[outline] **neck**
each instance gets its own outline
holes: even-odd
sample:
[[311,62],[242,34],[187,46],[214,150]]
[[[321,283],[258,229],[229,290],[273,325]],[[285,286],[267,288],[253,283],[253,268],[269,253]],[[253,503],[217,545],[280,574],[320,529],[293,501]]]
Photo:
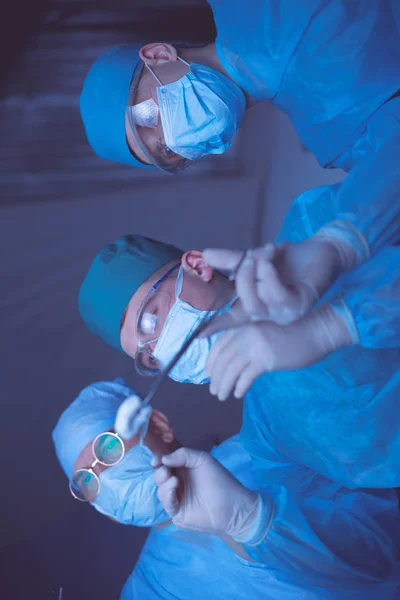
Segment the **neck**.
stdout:
[[[236,82],[228,73],[224,68],[218,56],[215,43],[214,43],[199,47],[191,47],[178,49],[180,57],[189,63],[193,62],[207,66],[221,73],[230,79],[234,83],[238,85]],[[246,100],[246,109],[259,102],[251,96],[242,88],[240,88],[245,96]]]

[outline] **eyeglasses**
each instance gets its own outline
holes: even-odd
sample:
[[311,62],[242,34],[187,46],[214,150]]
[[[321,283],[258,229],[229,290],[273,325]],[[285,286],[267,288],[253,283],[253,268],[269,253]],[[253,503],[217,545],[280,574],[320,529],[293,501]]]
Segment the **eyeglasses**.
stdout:
[[[143,69],[143,63],[139,61],[132,78],[129,90],[126,111],[128,123],[134,137],[139,146],[151,164],[170,174],[177,174],[188,167],[193,162],[181,156],[169,149],[165,143],[164,134],[160,117],[158,105],[151,88],[139,86],[139,84]],[[153,74],[161,86],[162,84],[152,70]]]
[[167,271],[152,287],[144,300],[138,313],[136,325],[136,331],[138,342],[138,349],[135,356],[135,369],[140,375],[148,377],[158,375],[162,370],[161,363],[154,357],[148,348],[150,344],[157,342],[162,332],[168,313],[168,309],[170,297],[168,293],[161,291],[157,291],[159,287],[181,264],[177,264]]
[[125,446],[123,441],[116,433],[110,432],[105,432],[100,434],[93,440],[92,447],[92,452],[94,461],[89,468],[84,468],[76,470],[71,477],[69,484],[69,488],[72,495],[75,499],[84,502],[93,502],[100,491],[100,479],[92,469],[98,464],[109,467],[117,464],[123,459],[125,452]]

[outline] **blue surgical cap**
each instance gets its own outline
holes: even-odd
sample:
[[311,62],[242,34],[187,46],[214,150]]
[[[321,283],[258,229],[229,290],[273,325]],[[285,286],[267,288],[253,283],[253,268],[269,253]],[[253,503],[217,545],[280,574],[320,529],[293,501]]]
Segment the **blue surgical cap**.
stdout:
[[82,318],[91,332],[97,335],[108,344],[122,351],[120,340],[120,328],[123,315],[131,298],[141,285],[155,272],[171,260],[181,258],[183,251],[174,246],[160,242],[138,235],[131,234],[123,236],[103,248],[96,256],[81,286],[78,300],[79,310]]
[[139,55],[140,45],[129,45],[113,49],[103,54],[96,59],[86,77],[80,99],[80,110],[86,133],[87,138],[95,153],[102,158],[143,168],[153,168],[153,165],[146,165],[133,156],[127,144],[125,128],[125,116],[130,84],[134,70],[140,60]]
[[115,416],[120,405],[126,398],[137,393],[122,378],[118,378],[113,381],[104,381],[92,384],[83,389],[75,399],[62,414],[53,431],[52,436],[57,457],[66,475],[70,479],[73,473],[75,461],[85,446],[99,434],[114,428]]

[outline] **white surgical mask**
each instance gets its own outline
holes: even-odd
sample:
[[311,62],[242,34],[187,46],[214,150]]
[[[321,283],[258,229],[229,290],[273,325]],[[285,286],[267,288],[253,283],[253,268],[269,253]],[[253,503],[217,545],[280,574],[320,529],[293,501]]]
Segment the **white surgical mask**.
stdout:
[[154,470],[151,464],[153,454],[143,441],[146,429],[142,433],[140,443],[128,450],[124,456],[121,462],[104,470],[99,476],[100,482],[100,492],[95,501],[94,506],[101,513],[114,519],[120,523],[142,527],[149,527],[167,522],[169,518],[157,496],[157,487],[154,480]]
[[231,145],[231,141],[243,117],[246,103],[244,95],[240,88],[227,77],[216,70],[201,64],[189,63],[177,57],[191,69],[182,78],[169,84],[163,85],[151,68],[146,65],[160,85],[157,89],[157,94],[162,125],[166,145],[175,153],[190,160],[196,160],[204,155],[213,154],[223,154]]
[[[183,271],[181,266],[178,274],[175,291],[176,300],[168,314],[163,329],[153,352],[153,356],[160,362],[164,369],[190,336],[194,330],[207,315],[221,314],[230,308],[234,299],[223,307],[215,311],[204,311],[195,308],[180,298],[183,281]],[[209,337],[194,339],[184,354],[168,375],[174,380],[181,383],[205,384],[210,380],[205,375],[206,361],[212,347],[222,333],[217,333]]]

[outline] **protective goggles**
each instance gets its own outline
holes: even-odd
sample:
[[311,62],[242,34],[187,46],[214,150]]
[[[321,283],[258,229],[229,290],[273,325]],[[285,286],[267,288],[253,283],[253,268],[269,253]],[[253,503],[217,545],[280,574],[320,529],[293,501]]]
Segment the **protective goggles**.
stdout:
[[[163,171],[172,174],[177,174],[188,167],[192,162],[169,149],[165,142],[156,92],[151,87],[140,86],[140,80],[144,66],[140,60],[134,71],[129,90],[126,112],[130,130],[139,146],[149,162]],[[149,68],[153,75],[161,86],[162,84],[153,71]]]
[[138,313],[136,325],[136,333],[138,341],[138,350],[135,356],[135,367],[137,372],[143,376],[155,376],[162,372],[162,367],[160,363],[152,354],[149,348],[150,344],[156,343],[161,335],[169,310],[165,307],[169,306],[170,295],[162,291],[158,291],[159,286],[177,269],[181,266],[179,263],[166,272],[152,287],[144,300]]
[[93,440],[92,447],[92,452],[94,461],[89,467],[76,470],[71,477],[69,484],[69,488],[72,495],[75,499],[84,502],[93,502],[100,492],[100,479],[93,470],[96,465],[100,464],[107,467],[118,464],[123,458],[125,453],[125,446],[123,441],[116,433],[110,432],[105,432],[100,434]]

